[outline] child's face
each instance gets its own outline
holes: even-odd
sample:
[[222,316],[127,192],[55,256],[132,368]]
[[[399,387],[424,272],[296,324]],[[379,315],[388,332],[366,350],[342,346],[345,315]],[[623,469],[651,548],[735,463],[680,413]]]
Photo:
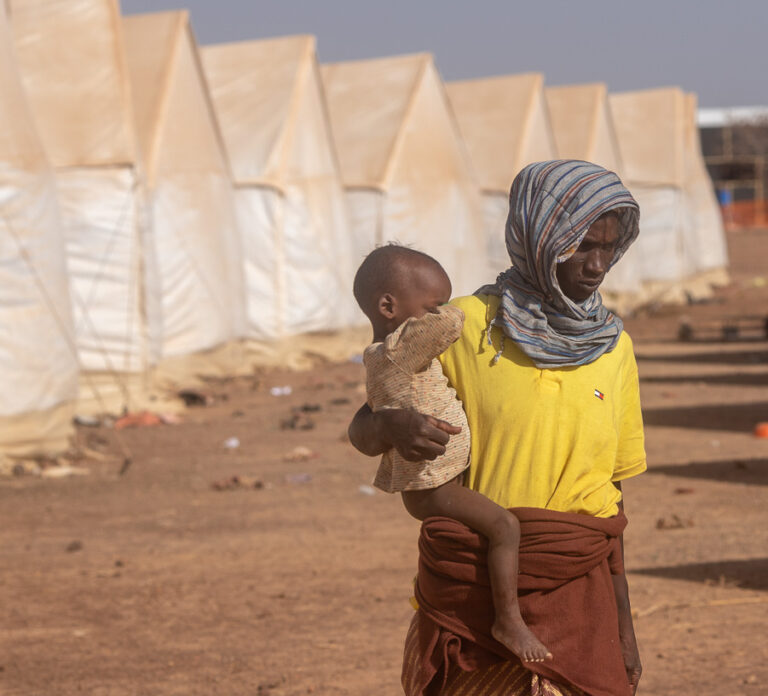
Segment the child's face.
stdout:
[[447,275],[441,267],[432,265],[415,267],[409,281],[401,291],[397,293],[394,321],[396,327],[410,317],[418,318],[429,312],[435,313],[439,306],[447,303],[450,299],[452,289],[450,281]]

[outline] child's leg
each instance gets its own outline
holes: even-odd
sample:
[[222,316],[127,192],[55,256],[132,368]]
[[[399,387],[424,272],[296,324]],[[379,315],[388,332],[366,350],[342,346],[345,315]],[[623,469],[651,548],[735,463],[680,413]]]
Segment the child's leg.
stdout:
[[455,480],[434,489],[403,492],[403,501],[406,508],[413,517],[422,520],[432,516],[443,516],[457,520],[484,535],[488,540],[488,565],[491,588],[496,617],[492,630],[494,637],[522,659],[528,661],[544,661],[552,658],[551,654],[526,626],[520,614],[517,595],[518,553],[520,533],[519,522],[514,515],[484,496],[463,486]]

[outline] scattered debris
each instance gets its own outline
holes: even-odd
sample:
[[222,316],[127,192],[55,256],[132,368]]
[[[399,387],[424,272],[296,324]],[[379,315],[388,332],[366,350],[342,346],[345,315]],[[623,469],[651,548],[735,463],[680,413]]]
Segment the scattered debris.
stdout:
[[310,430],[315,428],[315,422],[306,414],[299,411],[294,411],[291,415],[280,422],[280,429],[285,430]]
[[87,427],[97,427],[101,425],[101,420],[99,417],[87,415],[76,414],[73,419],[74,423],[77,425]]
[[273,396],[286,396],[292,394],[292,388],[289,384],[284,386],[277,386],[270,388],[270,394]]
[[695,489],[690,487],[679,487],[674,489],[673,493],[676,495],[680,495],[691,494],[695,492]]
[[375,488],[367,484],[363,484],[358,487],[358,491],[362,494],[368,496],[375,496],[376,492]]
[[338,398],[331,399],[329,403],[334,406],[346,405],[352,402],[350,399],[345,397],[336,397]]
[[232,412],[231,417],[234,418],[241,418],[245,416],[245,412],[241,410],[236,410]]
[[322,410],[322,406],[319,404],[313,404],[305,403],[295,409],[295,410],[300,412],[307,413],[319,412]]
[[678,339],[685,342],[696,341],[731,341],[768,338],[768,316],[760,315],[739,315],[717,319],[699,319],[695,322],[687,317],[681,319],[678,330]]
[[312,450],[303,446],[297,446],[283,457],[283,460],[287,462],[298,462],[305,461],[317,457],[317,454]]
[[[107,448],[109,445],[109,440],[101,435],[94,433],[88,434],[86,439],[87,447],[88,448],[96,449],[101,448]],[[83,448],[84,451],[86,448]]]
[[736,588],[741,586],[741,582],[737,580],[731,580],[723,574],[720,574],[717,579],[709,578],[704,579],[704,584],[711,587],[728,588]]
[[147,411],[135,413],[129,413],[117,419],[113,425],[116,430],[133,427],[146,427],[160,425],[162,421],[159,416]]
[[184,403],[188,407],[210,406],[216,401],[212,394],[193,389],[183,389],[178,392],[177,395]]
[[41,474],[43,478],[63,478],[71,476],[77,476],[88,475],[91,471],[87,468],[65,465],[61,466],[48,467],[42,470]]
[[238,449],[241,445],[239,438],[233,436],[228,438],[224,441],[223,446],[225,449],[230,450]]
[[12,476],[17,477],[27,475],[40,475],[42,470],[40,465],[35,460],[22,460],[6,459],[4,458],[0,460],[0,476]]
[[80,453],[82,459],[91,459],[97,461],[105,461],[110,458],[102,452],[84,446],[80,449]]
[[285,482],[292,484],[304,484],[310,482],[312,478],[311,474],[307,473],[299,473],[295,474],[290,474],[285,476]]
[[83,543],[79,540],[73,540],[65,548],[66,552],[77,552],[83,549]]
[[118,476],[123,476],[128,470],[132,464],[132,457],[125,457],[118,472]]
[[240,488],[251,489],[262,489],[266,487],[263,481],[255,477],[247,476],[233,475],[233,476],[210,483],[212,489],[220,491],[228,490],[232,490]]
[[177,424],[181,422],[181,418],[176,414],[158,414],[147,411],[140,411],[142,412],[129,413],[117,419],[114,423],[114,430],[120,430],[125,428],[140,427],[149,427],[164,424]]
[[656,522],[656,529],[663,530],[669,530],[687,528],[694,526],[694,521],[691,519],[683,519],[674,513],[667,517],[658,518]]

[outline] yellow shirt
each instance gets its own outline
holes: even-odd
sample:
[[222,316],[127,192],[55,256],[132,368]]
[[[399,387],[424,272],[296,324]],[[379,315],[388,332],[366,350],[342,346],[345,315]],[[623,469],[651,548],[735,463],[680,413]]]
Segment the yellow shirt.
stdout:
[[503,355],[494,366],[490,363],[501,345],[502,331],[496,326],[492,331],[493,347],[487,344],[486,330],[499,305],[498,296],[469,296],[451,301],[466,313],[463,335],[440,356],[444,372],[464,406],[471,434],[471,462],[466,484],[504,507],[526,506],[604,517],[616,515],[621,495],[612,482],[635,476],[646,469],[637,369],[630,337],[624,332],[613,350],[587,365],[539,370],[509,337],[505,339]]

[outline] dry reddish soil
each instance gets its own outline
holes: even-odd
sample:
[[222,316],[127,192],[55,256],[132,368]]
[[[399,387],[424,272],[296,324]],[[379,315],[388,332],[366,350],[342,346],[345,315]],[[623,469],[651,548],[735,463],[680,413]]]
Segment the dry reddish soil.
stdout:
[[[113,428],[80,428],[77,441],[102,454],[77,463],[91,473],[58,480],[29,476],[0,479],[0,694],[55,696],[231,695],[296,696],[300,694],[387,696],[399,693],[399,664],[404,633],[412,612],[407,599],[415,569],[418,524],[406,515],[398,498],[368,489],[376,463],[354,452],[345,439],[345,428],[362,397],[362,367],[351,362],[302,373],[270,372],[207,386],[216,399],[212,405],[187,409],[183,423],[121,431],[134,459],[123,477]],[[768,274],[768,231],[753,230],[730,233],[734,283],[709,303],[679,308],[652,308],[627,321],[639,357],[650,472],[624,484],[630,525],[626,534],[627,565],[645,671],[639,692],[642,696],[768,694],[768,440],[752,436],[754,423],[768,420],[768,343],[764,340],[681,343],[674,341],[681,314],[696,322],[768,311],[768,289],[760,278]],[[296,428],[280,428],[299,406],[320,407],[293,419]],[[216,491],[210,484],[241,476],[240,487]],[[313,453],[305,461],[288,461],[298,446]],[[291,385],[291,395],[271,396],[270,387]],[[228,451],[222,444],[232,436],[241,446]]]

